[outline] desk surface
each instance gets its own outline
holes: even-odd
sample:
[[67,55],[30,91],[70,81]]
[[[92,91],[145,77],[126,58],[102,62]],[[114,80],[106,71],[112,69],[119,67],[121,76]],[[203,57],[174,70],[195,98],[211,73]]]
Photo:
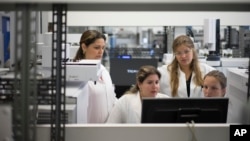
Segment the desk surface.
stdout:
[[[247,69],[231,68],[228,68],[228,72],[231,72],[239,76],[244,78],[248,78],[248,75],[250,74],[246,73]],[[230,76],[229,75],[229,77],[230,77]]]
[[[197,124],[193,125],[181,124],[67,124],[65,128],[66,128],[66,136],[65,140],[70,141],[74,140],[75,141],[114,141],[112,140],[119,141],[161,141],[165,140],[176,141],[191,141],[194,137],[198,140],[207,141],[229,141],[229,130],[230,124]],[[50,125],[41,125],[37,127],[37,141],[49,141],[50,135]]]

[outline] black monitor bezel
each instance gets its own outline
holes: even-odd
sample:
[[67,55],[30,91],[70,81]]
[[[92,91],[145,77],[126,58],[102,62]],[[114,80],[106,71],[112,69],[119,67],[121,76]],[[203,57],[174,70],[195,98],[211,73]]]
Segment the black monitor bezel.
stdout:
[[217,98],[143,98],[142,100],[142,104],[141,123],[185,123],[189,122],[202,123],[226,123],[227,120],[228,106],[229,99],[225,97],[221,98],[215,97]]

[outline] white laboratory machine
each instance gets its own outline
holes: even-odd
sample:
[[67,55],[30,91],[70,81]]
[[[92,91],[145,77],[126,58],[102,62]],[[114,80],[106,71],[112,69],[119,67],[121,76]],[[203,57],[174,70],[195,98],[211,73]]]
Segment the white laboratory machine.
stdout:
[[216,49],[218,36],[219,36],[217,31],[219,27],[219,19],[205,19],[204,22],[204,46],[208,48],[209,52],[206,63],[211,66],[218,67],[216,66],[220,66],[220,57],[218,53],[217,55]]
[[227,74],[228,68],[247,68],[249,62],[249,58],[223,58],[219,59],[221,60],[221,68],[220,72],[221,71],[227,76],[228,76]]
[[[227,95],[229,98],[229,109],[228,122],[231,123],[241,123],[241,124],[246,122],[247,114],[246,116],[247,112],[245,109],[247,105],[248,99],[249,98],[247,93],[248,85],[247,87],[248,83],[249,71],[247,74],[247,69],[232,68],[228,68],[227,73],[227,83],[228,81],[227,88]],[[249,115],[249,110],[248,113]]]
[[[51,33],[47,33],[45,34],[44,34],[43,38],[44,40],[43,45],[40,45],[42,54],[42,61],[41,61],[43,69],[44,68],[51,68],[52,64],[52,41],[46,41],[48,40],[52,40],[51,37],[52,39],[52,35]],[[66,52],[66,56],[63,52],[62,54],[62,58],[69,59],[70,57],[70,49],[71,45],[69,44],[62,44],[63,47],[65,45]]]
[[[87,80],[88,81],[95,81],[98,79],[98,75],[101,63],[101,61],[99,60],[82,60],[78,62],[67,62],[65,63],[66,67],[66,92],[65,90],[66,102],[65,108],[66,114],[66,123],[70,124],[79,123],[86,123],[87,121],[87,114],[88,94],[88,87],[86,87]],[[49,123],[50,118],[51,106],[49,105],[39,105],[38,108],[38,124],[42,124]],[[40,71],[48,76],[47,70],[43,68]]]
[[101,65],[101,61],[99,60],[95,60],[85,59],[77,62],[66,62],[66,71],[67,69],[66,77],[66,81],[78,81],[82,82],[91,81],[96,81],[98,78],[98,70],[99,70]]
[[88,80],[89,81],[97,81],[99,77],[99,72],[101,64],[101,60],[91,60],[83,59],[85,60],[81,60],[78,62],[67,62],[66,65],[66,71],[67,69],[66,78],[66,95],[67,97],[71,97],[76,99],[76,105],[77,109],[76,116],[76,122],[79,123],[87,123],[87,115],[88,95],[88,88],[86,85]]
[[174,58],[174,57],[173,53],[164,53],[163,55],[163,59],[162,60],[163,64],[167,64],[171,63]]

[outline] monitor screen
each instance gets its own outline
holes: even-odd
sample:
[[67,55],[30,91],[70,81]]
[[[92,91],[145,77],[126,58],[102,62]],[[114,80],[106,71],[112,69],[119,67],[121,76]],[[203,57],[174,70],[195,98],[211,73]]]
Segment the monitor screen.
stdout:
[[189,122],[200,123],[226,123],[227,119],[228,103],[228,98],[162,98],[158,99],[152,98],[146,98],[148,99],[143,99],[142,104],[142,111],[141,122],[144,123],[185,123]]
[[130,86],[134,84],[135,84],[136,78],[136,74],[141,66],[146,65],[151,65],[156,67],[157,69],[158,59],[148,58],[139,58],[125,59],[111,58],[110,61],[110,73],[112,80],[115,85],[122,86]]
[[9,68],[8,63],[10,62],[8,62],[10,58],[10,44],[9,46],[10,40],[10,17],[7,15],[2,15],[0,11],[0,34],[1,32],[0,37],[0,68]]

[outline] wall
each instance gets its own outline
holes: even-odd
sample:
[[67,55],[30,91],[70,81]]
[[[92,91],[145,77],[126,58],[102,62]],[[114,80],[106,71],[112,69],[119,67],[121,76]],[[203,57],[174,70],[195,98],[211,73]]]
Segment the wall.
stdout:
[[220,19],[220,25],[250,25],[250,17],[250,12],[198,12],[200,11],[194,12],[149,12],[145,11],[141,12],[116,12],[108,11],[89,12],[69,11],[67,16],[68,22],[68,26],[189,26],[187,25],[194,26],[199,26],[203,25],[204,19],[207,18],[216,18]]

